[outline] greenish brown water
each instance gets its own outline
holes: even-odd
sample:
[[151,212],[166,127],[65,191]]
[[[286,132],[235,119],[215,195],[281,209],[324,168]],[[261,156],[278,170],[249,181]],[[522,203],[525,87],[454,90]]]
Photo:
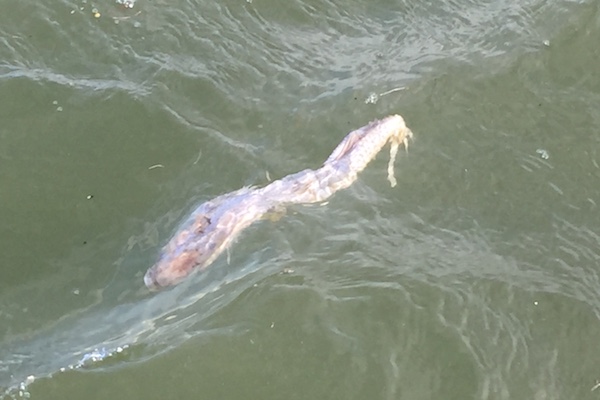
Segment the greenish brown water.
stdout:
[[[5,399],[259,398],[288,399],[598,399],[600,376],[600,213],[600,6],[596,1],[448,1],[431,3],[399,1],[314,1],[136,2],[131,10],[117,4],[61,1],[47,5],[24,0],[3,5],[0,22],[0,393]],[[396,164],[398,188],[388,187],[385,156],[371,164],[355,184],[320,207],[292,207],[280,221],[256,223],[207,273],[170,290],[150,295],[141,278],[173,231],[194,205],[220,194],[320,165],[348,131],[393,112],[403,114],[416,140]]]

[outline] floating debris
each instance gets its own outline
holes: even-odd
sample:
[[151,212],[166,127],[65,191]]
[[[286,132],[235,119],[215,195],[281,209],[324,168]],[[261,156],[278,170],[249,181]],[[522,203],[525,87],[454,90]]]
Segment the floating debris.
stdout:
[[[59,106],[55,109],[60,112],[61,111],[63,111],[63,107],[61,106]],[[54,105],[58,105],[58,101],[57,100],[53,100],[55,101],[52,101],[53,106]]]
[[363,127],[349,133],[333,151],[321,167],[315,170],[307,169],[272,182],[261,188],[247,187],[219,196],[200,205],[183,224],[164,248],[157,262],[145,273],[144,282],[150,290],[156,290],[177,284],[193,272],[204,270],[212,264],[219,255],[226,251],[242,231],[277,208],[295,204],[322,204],[334,193],[350,186],[356,180],[358,175],[382,149],[386,144],[390,142],[390,157],[388,165],[388,180],[392,188],[397,184],[394,174],[394,163],[400,144],[406,148],[413,135],[400,115],[393,115],[380,120],[376,120]]
[[135,1],[133,0],[116,0],[116,3],[126,8],[131,9],[134,7]]
[[368,104],[376,104],[380,97],[405,89],[405,87],[397,87],[379,94],[373,92],[365,99],[365,103]]
[[196,159],[193,164],[195,164],[193,165],[197,164],[200,159],[202,155],[202,151],[200,150]]
[[541,158],[545,160],[549,159],[549,155],[547,151],[544,149],[538,149],[537,148],[536,153],[540,155]]
[[[137,16],[141,14],[141,11],[139,11],[135,13],[136,14],[125,16],[114,16],[112,17],[114,21],[115,24],[119,24],[121,22],[119,21],[127,20],[133,17]],[[135,25],[140,23],[136,21],[134,24],[135,27],[140,27]]]

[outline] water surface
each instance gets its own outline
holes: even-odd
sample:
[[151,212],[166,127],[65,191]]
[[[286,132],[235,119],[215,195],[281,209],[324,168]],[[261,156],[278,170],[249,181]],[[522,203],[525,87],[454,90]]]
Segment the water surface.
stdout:
[[[400,1],[313,1],[135,2],[132,9],[111,2],[67,1],[44,4],[24,0],[4,6],[0,21],[0,392],[5,399],[257,398],[508,399],[598,398],[600,320],[600,145],[600,7],[596,1],[448,1],[431,3]],[[323,206],[291,207],[280,220],[255,223],[206,274],[198,275],[171,290],[153,294],[144,289],[142,276],[180,221],[200,202],[247,185],[260,185],[302,169],[318,167],[348,131],[393,112],[402,114],[415,134],[415,143],[396,162],[398,187],[389,188],[383,154],[354,183]]]

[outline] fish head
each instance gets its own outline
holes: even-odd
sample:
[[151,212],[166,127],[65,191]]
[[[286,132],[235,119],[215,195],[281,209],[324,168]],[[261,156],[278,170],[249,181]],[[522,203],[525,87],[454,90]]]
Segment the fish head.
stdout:
[[195,270],[200,269],[206,265],[208,260],[212,259],[217,253],[213,238],[215,232],[210,229],[211,221],[207,216],[201,213],[196,213],[188,220],[171,239],[162,250],[159,258],[155,264],[148,269],[144,277],[144,283],[152,291],[178,284]]
[[173,253],[164,249],[160,258],[152,267],[148,269],[144,277],[144,282],[148,289],[155,291],[166,287],[175,285],[179,283],[189,275],[199,264],[202,255],[197,249],[188,249]]

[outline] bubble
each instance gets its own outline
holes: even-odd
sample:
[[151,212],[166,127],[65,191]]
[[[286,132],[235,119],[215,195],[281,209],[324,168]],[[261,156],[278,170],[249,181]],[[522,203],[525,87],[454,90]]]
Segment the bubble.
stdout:
[[121,5],[125,7],[126,8],[131,9],[133,8],[135,3],[134,0],[116,0],[116,3]]
[[378,101],[379,97],[379,95],[378,94],[373,92],[365,99],[365,103],[368,104],[374,104]]

